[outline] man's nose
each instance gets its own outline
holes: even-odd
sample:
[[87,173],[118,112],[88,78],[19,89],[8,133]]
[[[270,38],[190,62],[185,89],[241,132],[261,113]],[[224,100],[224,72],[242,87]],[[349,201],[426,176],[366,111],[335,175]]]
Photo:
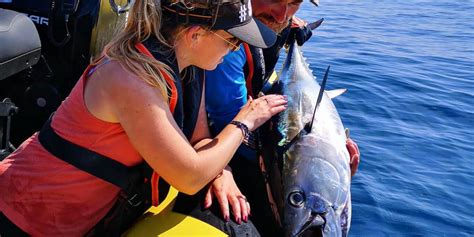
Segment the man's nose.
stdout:
[[285,3],[279,4],[277,8],[272,9],[272,16],[278,24],[284,23],[284,22],[287,18],[287,14],[288,6],[285,0]]

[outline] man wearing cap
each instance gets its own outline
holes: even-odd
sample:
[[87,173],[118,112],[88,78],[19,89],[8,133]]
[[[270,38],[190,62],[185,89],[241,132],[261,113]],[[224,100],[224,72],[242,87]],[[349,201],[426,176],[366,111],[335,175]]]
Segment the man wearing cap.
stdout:
[[[294,16],[303,0],[252,0],[251,8],[255,17],[279,34],[277,41],[272,47],[265,49],[242,44],[240,49],[227,55],[214,71],[206,71],[206,108],[208,113],[211,131],[215,134],[221,131],[232,119],[250,97],[256,98],[257,94],[262,88],[263,84],[271,75],[277,62],[280,50],[284,45],[296,41],[300,46],[312,36],[311,30],[305,22]],[[222,217],[225,222],[213,216],[212,212],[202,212],[195,210],[190,213],[189,209],[179,209],[184,205],[178,200],[176,210],[192,215],[211,224],[229,234],[241,235],[245,233],[255,237],[257,231],[264,236],[275,236],[277,230],[271,210],[263,177],[258,166],[254,142],[250,141],[246,145],[242,145],[232,160],[230,166],[223,171],[222,176],[214,180],[207,191],[203,205],[205,209],[210,207],[214,214]],[[359,154],[357,145],[350,140],[348,146],[349,152],[354,159],[351,166],[354,173],[357,167]],[[252,223],[236,226],[233,221],[238,224],[249,221],[247,213],[251,213]],[[312,0],[312,4],[319,5],[319,0]],[[238,32],[250,36],[253,32]],[[246,205],[242,204],[242,200],[248,201]],[[323,21],[321,19],[315,28]],[[214,202],[217,198],[218,204]],[[257,230],[253,229],[255,224]]]

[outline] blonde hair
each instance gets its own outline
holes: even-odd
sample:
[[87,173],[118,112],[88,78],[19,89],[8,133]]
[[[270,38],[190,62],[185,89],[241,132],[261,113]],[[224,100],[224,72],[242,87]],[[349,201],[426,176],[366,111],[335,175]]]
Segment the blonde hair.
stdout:
[[[162,25],[162,17],[160,0],[136,0],[130,10],[127,22],[123,30],[113,39],[104,48],[103,54],[110,59],[117,60],[123,67],[136,75],[148,84],[153,87],[159,88],[163,97],[167,100],[168,96],[167,89],[169,87],[164,79],[163,72],[171,76],[172,69],[165,64],[153,58],[146,56],[137,50],[135,45],[144,41],[150,37],[155,37],[160,43],[169,47],[174,46],[170,43],[175,40],[177,30],[183,30],[183,27],[177,27],[173,29],[166,29]],[[93,64],[97,64],[99,60],[97,58]]]

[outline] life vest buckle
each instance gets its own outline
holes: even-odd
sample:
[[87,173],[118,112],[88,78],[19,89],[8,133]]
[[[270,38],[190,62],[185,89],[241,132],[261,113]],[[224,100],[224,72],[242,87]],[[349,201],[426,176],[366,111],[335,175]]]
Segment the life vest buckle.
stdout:
[[[127,201],[132,207],[136,207],[140,205],[143,201],[144,200],[140,200],[138,196],[138,194],[134,194],[132,197],[127,200]],[[137,199],[139,200],[134,200]]]

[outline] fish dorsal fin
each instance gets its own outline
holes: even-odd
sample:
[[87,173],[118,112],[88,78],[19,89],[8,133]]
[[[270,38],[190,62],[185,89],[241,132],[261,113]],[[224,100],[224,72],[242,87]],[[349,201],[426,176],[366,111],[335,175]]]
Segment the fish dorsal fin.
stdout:
[[335,89],[333,90],[327,90],[325,91],[329,98],[333,99],[334,98],[341,95],[347,91],[347,89]]
[[330,71],[330,66],[328,66],[325,73],[324,77],[322,81],[320,89],[313,114],[312,118],[308,124],[304,127],[304,130],[308,133],[310,133],[312,129],[316,111],[322,99],[328,77],[329,69]]

